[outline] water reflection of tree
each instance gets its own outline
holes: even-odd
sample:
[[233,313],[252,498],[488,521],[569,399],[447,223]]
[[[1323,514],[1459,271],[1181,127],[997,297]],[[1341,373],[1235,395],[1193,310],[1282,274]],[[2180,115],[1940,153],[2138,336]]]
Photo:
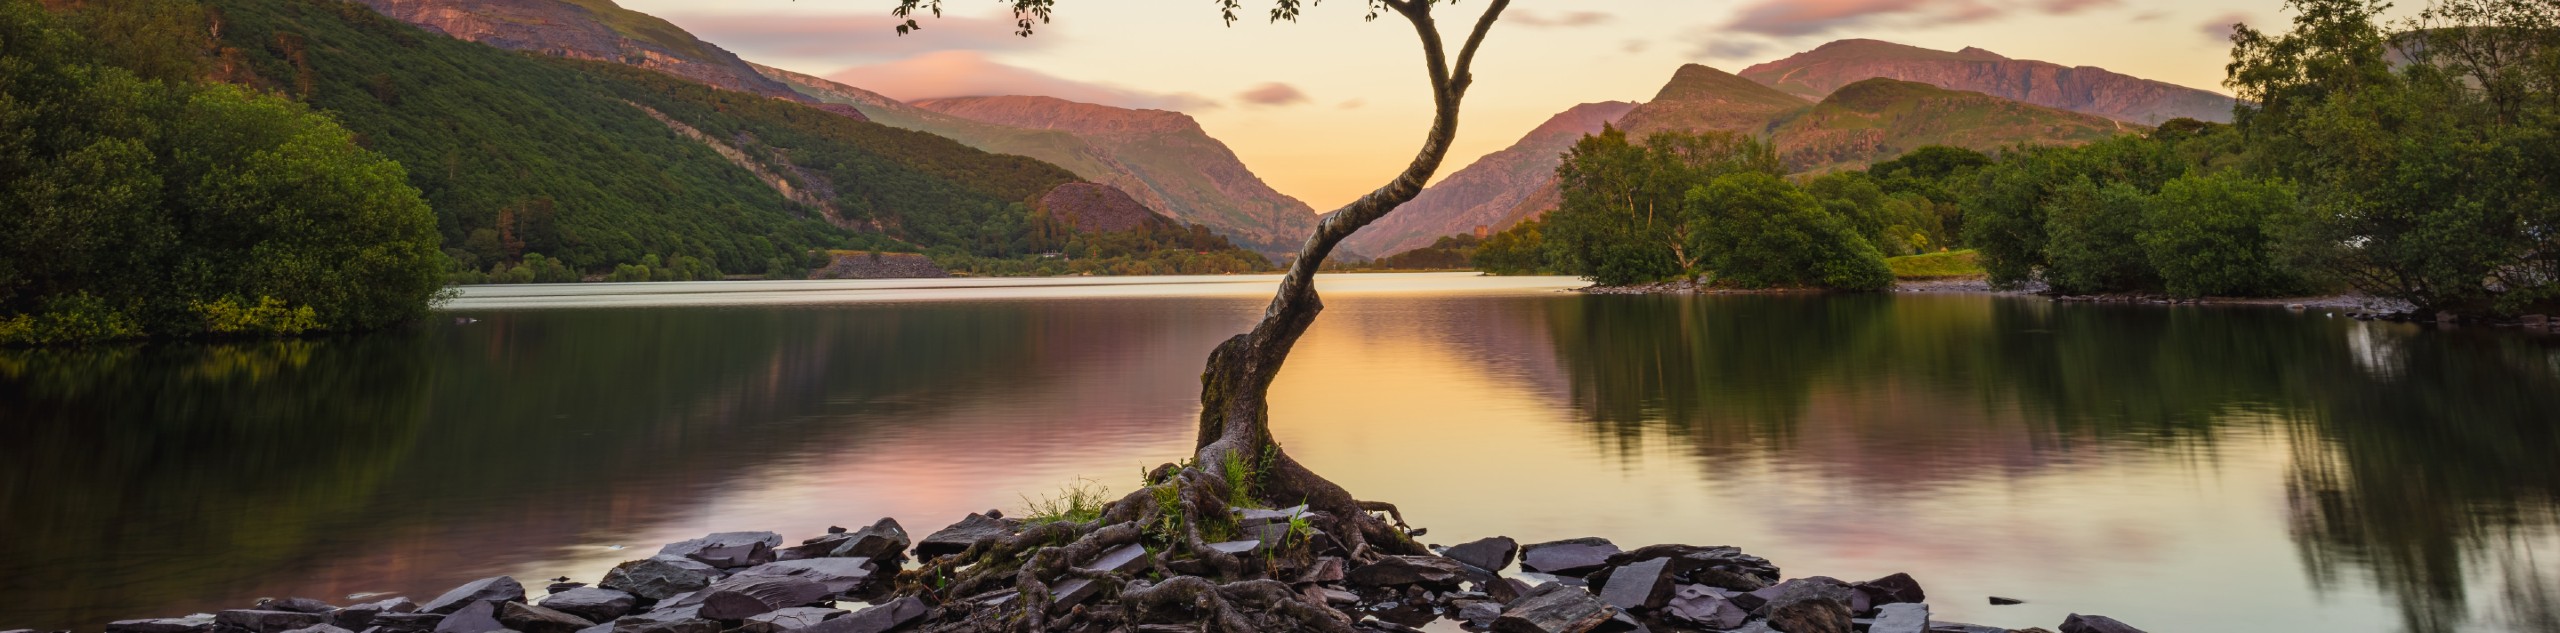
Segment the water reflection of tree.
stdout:
[[[484,315],[477,325],[412,333],[257,344],[141,346],[82,350],[0,350],[0,534],[1,621],[68,628],[172,609],[232,608],[262,594],[318,594],[333,588],[432,592],[506,563],[545,559],[561,544],[585,542],[598,525],[635,526],[691,508],[762,464],[844,453],[877,431],[998,393],[1019,392],[1064,378],[1075,359],[1150,342],[1179,312],[1139,315],[1094,305],[978,304],[809,308],[573,311]],[[403,578],[420,586],[381,586],[383,578]],[[1180,354],[1187,367],[1207,348]]]
[[[2501,624],[2472,621],[2470,583],[2497,583],[2490,618],[2513,630],[2559,630],[2550,591],[2560,580],[2551,561],[2501,558],[2531,555],[2521,540],[2549,543],[2560,526],[2560,421],[2560,351],[2547,341],[2490,333],[2448,333],[2304,318],[2273,310],[2079,306],[1977,297],[1589,297],[1555,303],[1548,320],[1573,405],[1606,441],[1632,445],[1654,433],[1693,446],[1708,467],[1801,442],[1809,410],[1876,417],[1855,422],[1859,434],[1889,434],[1906,449],[1888,456],[1959,455],[1982,467],[2042,462],[1998,457],[2022,445],[2037,453],[2099,448],[2166,451],[2210,460],[2218,432],[2239,424],[2273,424],[2293,434],[2296,452],[2288,490],[2296,543],[2316,582],[2332,587],[2350,570],[2362,570],[2401,603],[2408,630],[2427,633]],[[1921,412],[1839,402],[1886,397],[1957,409]],[[1846,464],[1843,468],[1928,478],[1929,469]],[[1789,458],[1838,460],[1870,457],[1791,451]],[[1977,426],[1914,434],[1909,425]]]

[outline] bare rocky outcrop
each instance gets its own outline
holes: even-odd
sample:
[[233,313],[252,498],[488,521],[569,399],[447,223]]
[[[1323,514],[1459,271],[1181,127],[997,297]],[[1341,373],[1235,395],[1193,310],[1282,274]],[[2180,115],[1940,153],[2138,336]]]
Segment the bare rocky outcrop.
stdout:
[[783,84],[765,77],[732,53],[704,41],[659,18],[621,8],[607,0],[357,0],[384,15],[460,39],[512,50],[538,52],[578,59],[621,63],[662,72],[728,90],[802,101],[809,100]]

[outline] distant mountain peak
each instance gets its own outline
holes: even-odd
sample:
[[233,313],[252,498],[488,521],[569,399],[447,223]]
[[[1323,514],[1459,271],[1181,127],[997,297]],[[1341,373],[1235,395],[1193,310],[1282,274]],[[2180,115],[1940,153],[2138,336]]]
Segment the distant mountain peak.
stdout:
[[2023,102],[2152,126],[2175,117],[2228,122],[2235,100],[2217,93],[2129,76],[2095,67],[2074,67],[2040,61],[2013,59],[1976,47],[1950,53],[1880,40],[1840,40],[1776,61],[1755,65],[1739,73],[1744,78],[1803,98],[1820,99],[1849,84],[1876,77],[1918,82],[1955,90],[1978,92]]
[[512,50],[537,52],[579,59],[614,62],[660,71],[726,90],[797,100],[803,97],[781,83],[767,78],[730,52],[700,39],[662,19],[621,7],[610,0],[356,0],[384,15],[459,39]]

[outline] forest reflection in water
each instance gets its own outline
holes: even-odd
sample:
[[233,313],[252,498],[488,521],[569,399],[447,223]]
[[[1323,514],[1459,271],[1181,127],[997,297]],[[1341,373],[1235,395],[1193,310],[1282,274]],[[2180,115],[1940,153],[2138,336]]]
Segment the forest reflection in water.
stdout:
[[[1397,501],[1442,538],[1611,536],[1626,544],[1667,541],[1740,544],[1808,576],[1912,571],[1957,619],[2049,628],[2062,611],[2107,612],[2162,630],[2355,631],[2560,631],[2560,463],[2560,345],[2511,332],[2444,332],[2266,310],[2070,306],[1993,296],[1615,297],[1554,293],[1555,281],[1377,278],[1372,289],[1338,294],[1274,391],[1278,433],[1301,458],[1366,496]],[[0,351],[0,626],[93,629],[106,620],[239,606],[261,596],[433,591],[489,573],[589,578],[660,543],[722,528],[805,532],[893,515],[919,530],[1083,476],[1124,487],[1139,469],[1186,453],[1200,359],[1259,313],[1258,287],[1204,284],[1180,289],[972,290],[968,300],[871,302],[655,307],[626,296],[601,309],[462,308],[475,321],[382,336],[271,343]],[[2032,594],[2021,608],[1966,605],[1992,592]]]

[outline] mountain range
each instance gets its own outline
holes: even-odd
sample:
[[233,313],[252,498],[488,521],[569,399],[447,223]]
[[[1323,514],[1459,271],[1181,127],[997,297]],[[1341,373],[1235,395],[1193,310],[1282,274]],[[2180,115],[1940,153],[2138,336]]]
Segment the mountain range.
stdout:
[[1033,157],[1065,168],[1084,179],[1117,187],[1148,207],[1177,220],[1205,225],[1240,245],[1275,257],[1292,253],[1314,224],[1315,211],[1303,202],[1273,190],[1221,142],[1207,134],[1193,118],[1177,112],[1120,108],[1033,96],[972,97],[905,102],[819,77],[758,65],[759,71],[820,102],[849,105],[877,123],[949,137],[985,151]]
[[[1992,151],[2019,144],[2080,143],[2176,118],[2229,120],[2232,98],[2100,69],[2014,59],[1976,48],[1947,52],[1872,40],[1844,40],[1733,73],[1693,64],[1680,67],[1650,101],[1586,103],[1557,114],[1510,145],[1458,170],[1344,245],[1354,256],[1381,256],[1427,245],[1440,236],[1501,229],[1542,214],[1556,203],[1553,170],[1573,142],[1610,124],[1633,133],[1727,131],[1757,135],[1774,143],[1792,170],[1811,173],[1857,168],[1923,145],[1940,144]],[[1204,225],[1239,245],[1271,255],[1288,254],[1316,220],[1315,209],[1272,188],[1189,116],[1176,112],[1119,108],[1044,97],[999,95],[903,101],[817,76],[751,64],[664,21],[602,0],[358,0],[381,13],[459,38],[505,48],[647,68],[722,89],[823,106],[841,114],[952,139],[979,150],[1034,158],[1085,180],[1117,188],[1139,204],[1168,218]]]

